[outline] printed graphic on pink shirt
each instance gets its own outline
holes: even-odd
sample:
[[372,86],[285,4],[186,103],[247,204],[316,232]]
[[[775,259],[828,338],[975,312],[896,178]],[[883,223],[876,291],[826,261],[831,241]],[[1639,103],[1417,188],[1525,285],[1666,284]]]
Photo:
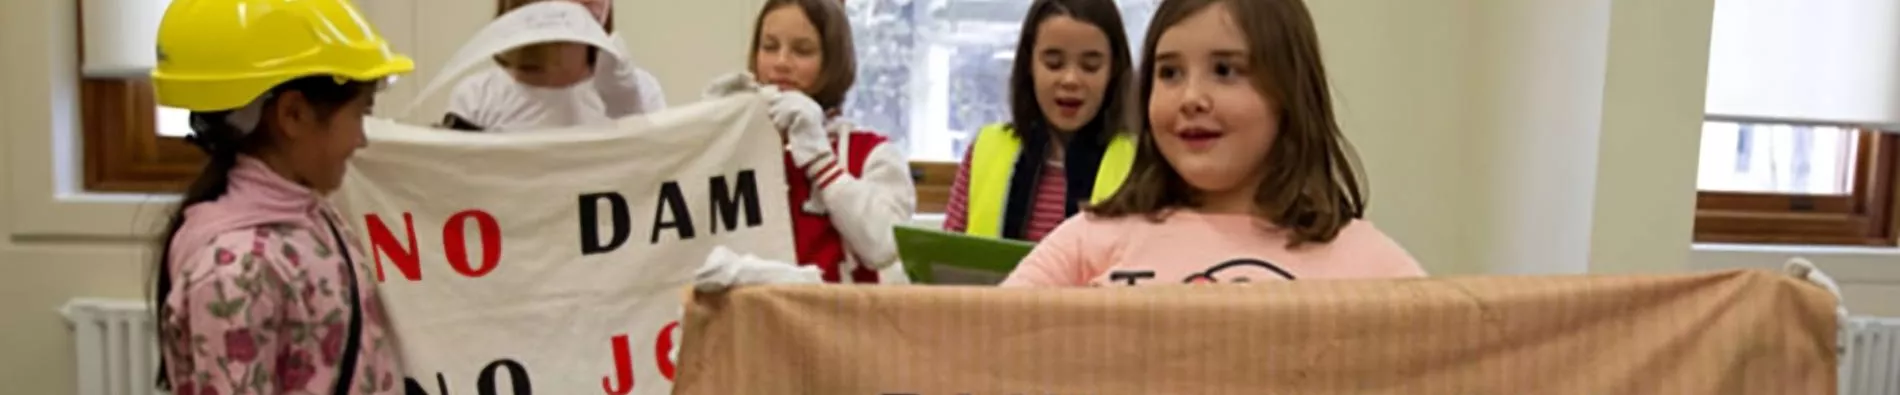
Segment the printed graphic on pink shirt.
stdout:
[[[1293,280],[1297,277],[1275,264],[1260,259],[1250,258],[1238,258],[1219,263],[1189,274],[1177,281],[1188,284],[1249,283],[1258,281]],[[1093,286],[1119,285],[1124,286],[1135,286],[1157,280],[1158,275],[1154,270],[1138,269],[1120,269],[1112,271],[1107,275],[1108,283],[1096,282]]]

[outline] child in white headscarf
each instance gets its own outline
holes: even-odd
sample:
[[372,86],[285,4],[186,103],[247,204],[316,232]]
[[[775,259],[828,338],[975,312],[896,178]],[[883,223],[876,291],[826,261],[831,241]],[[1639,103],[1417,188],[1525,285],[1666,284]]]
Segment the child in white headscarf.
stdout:
[[[617,118],[662,110],[666,106],[662,89],[656,78],[643,69],[585,44],[575,43],[541,43],[508,51],[493,58],[498,66],[462,80],[452,91],[448,111],[440,122],[446,128],[475,131],[503,131],[606,123]],[[606,29],[611,30],[611,0],[558,0],[578,3],[588,8]],[[522,6],[542,0],[502,0],[497,15],[504,14]]]

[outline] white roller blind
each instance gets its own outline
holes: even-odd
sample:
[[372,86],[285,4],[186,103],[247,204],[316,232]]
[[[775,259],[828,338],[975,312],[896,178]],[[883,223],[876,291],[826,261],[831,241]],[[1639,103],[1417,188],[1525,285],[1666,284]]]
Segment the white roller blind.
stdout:
[[81,0],[83,49],[81,70],[84,76],[111,78],[145,78],[156,64],[156,37],[158,25],[171,0]]
[[1716,0],[1705,113],[1714,119],[1825,123],[1900,128],[1900,0]]

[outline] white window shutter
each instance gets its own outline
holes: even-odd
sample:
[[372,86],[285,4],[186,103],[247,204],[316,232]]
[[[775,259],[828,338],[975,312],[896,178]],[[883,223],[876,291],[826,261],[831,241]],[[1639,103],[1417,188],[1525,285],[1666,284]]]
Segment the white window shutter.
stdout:
[[169,0],[84,0],[80,1],[83,29],[81,33],[84,44],[82,74],[88,77],[115,78],[144,78],[150,73],[156,63],[156,36],[159,23],[170,2]]
[[1816,123],[1900,129],[1900,0],[1717,0],[1711,37],[1709,73],[1705,112],[1710,119],[1763,122]]

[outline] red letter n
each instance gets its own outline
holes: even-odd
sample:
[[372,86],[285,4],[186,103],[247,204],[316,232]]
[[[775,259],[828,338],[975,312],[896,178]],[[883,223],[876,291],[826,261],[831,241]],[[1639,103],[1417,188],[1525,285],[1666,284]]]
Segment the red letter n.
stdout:
[[403,217],[407,238],[406,246],[398,243],[385,223],[375,214],[366,214],[372,247],[371,254],[375,261],[377,278],[379,282],[386,282],[382,261],[382,257],[387,254],[392,262],[401,272],[405,278],[411,281],[419,281],[421,276],[416,248],[416,237],[411,213],[404,212]]

